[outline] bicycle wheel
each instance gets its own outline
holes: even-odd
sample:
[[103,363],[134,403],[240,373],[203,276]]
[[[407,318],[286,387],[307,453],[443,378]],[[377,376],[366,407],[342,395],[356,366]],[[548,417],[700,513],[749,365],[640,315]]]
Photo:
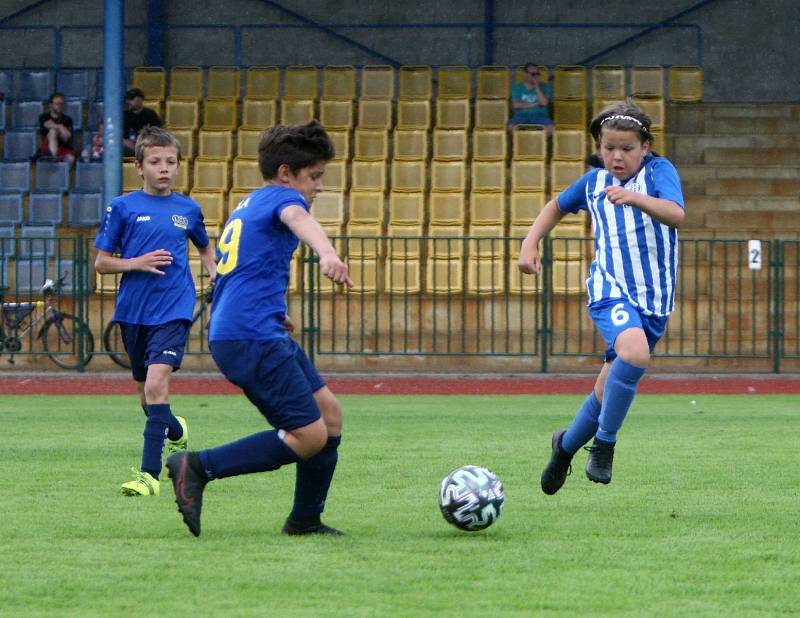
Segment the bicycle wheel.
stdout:
[[80,333],[85,345],[83,366],[88,365],[94,352],[94,337],[85,323],[69,314],[59,312],[56,317],[49,318],[45,323],[40,334],[44,349],[55,364],[62,368],[69,369],[76,369],[80,367],[79,351],[77,347]]
[[103,339],[104,348],[109,354],[111,359],[118,365],[126,369],[130,369],[130,364],[129,359],[124,347],[120,325],[116,322],[110,321],[104,330]]

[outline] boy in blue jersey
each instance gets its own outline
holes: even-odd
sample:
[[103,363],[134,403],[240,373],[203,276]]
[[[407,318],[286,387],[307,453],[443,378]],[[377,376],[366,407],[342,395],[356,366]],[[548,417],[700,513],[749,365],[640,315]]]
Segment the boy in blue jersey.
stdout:
[[169,452],[186,450],[188,442],[188,431],[185,419],[172,414],[168,398],[171,373],[179,368],[190,329],[195,297],[195,289],[187,258],[187,238],[198,248],[204,266],[213,283],[216,269],[215,256],[204,227],[202,212],[197,203],[171,190],[180,162],[180,144],[172,134],[161,128],[147,127],[139,134],[136,144],[136,168],[143,181],[143,189],[115,198],[108,207],[95,242],[96,252],[95,270],[100,273],[123,273],[117,298],[114,320],[120,324],[123,340],[146,417],[141,468],[134,471],[134,479],[121,485],[125,496],[158,495],[160,491],[159,480],[165,437]]
[[334,157],[333,145],[321,125],[315,121],[304,125],[276,126],[266,132],[259,143],[259,167],[266,184],[246,198],[230,216],[218,242],[219,261],[208,341],[214,360],[228,380],[240,387],[275,430],[256,433],[234,442],[198,452],[184,452],[171,455],[166,462],[174,487],[178,508],[191,532],[199,537],[203,491],[208,481],[244,474],[274,470],[286,464],[296,463],[296,483],[293,508],[282,529],[289,535],[320,534],[337,536],[343,533],[320,522],[338,457],[338,446],[341,440],[342,408],[301,348],[288,335],[294,328],[286,313],[286,297],[291,259],[300,239],[312,248],[319,257],[322,274],[339,284],[353,285],[346,265],[338,256],[323,230],[308,211],[317,193],[321,191],[325,163]]
[[533,274],[541,271],[539,242],[565,214],[587,209],[591,213],[595,235],[595,257],[586,281],[589,313],[608,345],[603,365],[594,387],[568,428],[556,431],[552,438],[552,456],[541,477],[541,487],[545,494],[554,494],[560,489],[571,469],[571,460],[576,451],[594,436],[586,467],[586,474],[594,483],[610,483],[617,434],[632,403],[638,384],[650,361],[650,353],[663,335],[669,314],[673,311],[677,266],[677,229],[684,220],[684,203],[679,176],[670,161],[651,153],[650,119],[637,106],[624,104],[607,107],[590,123],[590,131],[598,145],[604,168],[592,169],[546,205],[522,244],[518,266],[523,273]]

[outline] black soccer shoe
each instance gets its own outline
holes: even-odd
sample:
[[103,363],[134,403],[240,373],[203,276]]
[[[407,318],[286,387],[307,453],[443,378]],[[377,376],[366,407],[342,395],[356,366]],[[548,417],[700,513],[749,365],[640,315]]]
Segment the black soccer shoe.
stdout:
[[296,522],[288,518],[282,528],[282,533],[290,536],[305,535],[316,535],[339,536],[346,535],[341,531],[326,525],[318,520],[308,523]]
[[591,446],[584,447],[589,453],[586,466],[586,475],[592,481],[597,483],[608,484],[611,480],[615,443],[604,442],[595,438]]
[[573,455],[562,449],[562,440],[566,430],[563,429],[555,431],[552,437],[552,453],[550,461],[542,473],[541,478],[541,487],[543,492],[548,495],[553,495],[562,487],[565,482],[567,476],[572,473],[571,462]]
[[169,455],[166,464],[173,486],[179,511],[182,515],[185,523],[194,536],[199,537],[201,530],[201,515],[203,491],[208,481],[203,471],[201,462],[197,453],[184,451]]

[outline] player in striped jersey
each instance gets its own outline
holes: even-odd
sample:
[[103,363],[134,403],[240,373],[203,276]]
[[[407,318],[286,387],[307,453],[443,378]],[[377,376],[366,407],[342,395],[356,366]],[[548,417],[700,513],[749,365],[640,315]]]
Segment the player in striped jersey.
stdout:
[[549,233],[565,214],[586,210],[591,214],[595,239],[595,255],[586,283],[589,313],[608,345],[603,365],[592,392],[584,402],[568,429],[555,431],[552,440],[552,457],[541,477],[542,491],[552,495],[560,489],[570,471],[572,456],[594,436],[586,467],[588,479],[605,484],[610,482],[617,434],[631,405],[639,382],[649,364],[651,351],[663,335],[669,314],[673,311],[677,264],[677,229],[684,220],[684,202],[678,174],[671,162],[650,152],[653,140],[649,117],[634,105],[622,104],[606,108],[590,123],[590,131],[596,142],[604,167],[591,170],[547,204],[532,226],[522,245],[518,266],[523,273],[537,274],[541,271],[540,240]]

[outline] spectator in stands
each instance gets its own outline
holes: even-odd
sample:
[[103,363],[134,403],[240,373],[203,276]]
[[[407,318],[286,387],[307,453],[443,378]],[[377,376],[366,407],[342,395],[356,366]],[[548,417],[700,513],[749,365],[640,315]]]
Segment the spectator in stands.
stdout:
[[65,102],[64,94],[55,91],[48,100],[48,111],[40,115],[39,122],[41,141],[39,152],[39,156],[52,157],[71,163],[75,160],[73,132],[73,120],[67,115],[63,113]]
[[541,76],[538,65],[530,61],[524,67],[524,80],[513,87],[511,95],[511,102],[514,113],[508,124],[508,129],[512,130],[514,126],[522,124],[533,124],[544,125],[547,129],[548,135],[552,135],[553,127],[553,122],[550,116],[548,108],[552,95],[552,91],[549,84],[541,82]]
[[587,172],[595,168],[605,168],[602,160],[598,154],[591,154],[586,157],[585,162]]
[[95,162],[102,161],[103,157],[104,143],[104,125],[102,121],[97,124],[98,126],[96,132],[92,135],[91,143],[86,145],[82,151],[81,156],[81,161],[91,161]]
[[135,144],[137,136],[144,126],[151,126],[158,127],[162,126],[162,122],[157,113],[150,109],[144,106],[145,94],[140,88],[132,88],[126,92],[126,104],[127,108],[124,113],[123,146],[123,156],[130,157],[135,156]]

